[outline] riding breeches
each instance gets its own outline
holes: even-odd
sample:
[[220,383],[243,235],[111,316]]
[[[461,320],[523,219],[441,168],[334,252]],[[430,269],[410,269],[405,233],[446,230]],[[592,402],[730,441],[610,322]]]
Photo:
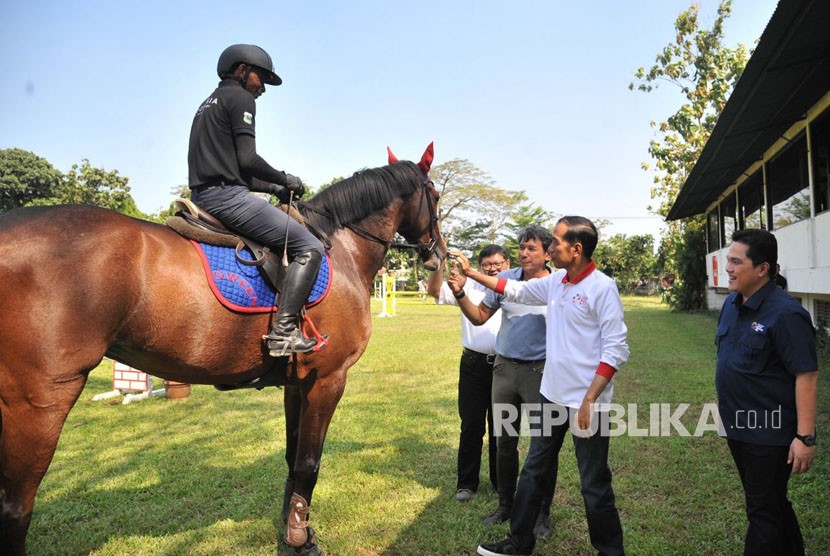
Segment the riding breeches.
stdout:
[[281,210],[271,205],[267,200],[252,194],[247,187],[239,185],[218,185],[204,189],[198,188],[191,191],[192,201],[221,221],[225,226],[270,248],[278,253],[284,248],[287,240],[289,256],[310,251],[324,252],[323,244],[301,224]]

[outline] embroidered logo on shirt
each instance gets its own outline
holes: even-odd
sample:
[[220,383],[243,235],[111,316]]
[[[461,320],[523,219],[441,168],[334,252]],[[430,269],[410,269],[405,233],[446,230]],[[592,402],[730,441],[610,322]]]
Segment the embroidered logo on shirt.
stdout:
[[251,124],[253,120],[253,116],[252,114],[248,112],[244,112],[243,119],[245,123],[250,125]]
[[582,307],[586,307],[588,304],[588,297],[584,295],[577,293],[572,299],[572,304]]
[[757,333],[763,333],[765,330],[765,325],[762,324],[757,322],[752,322],[751,326],[752,330],[756,332]]
[[212,105],[214,105],[218,104],[218,100],[212,97],[209,97],[199,108],[196,115],[201,115],[204,110],[208,108]]

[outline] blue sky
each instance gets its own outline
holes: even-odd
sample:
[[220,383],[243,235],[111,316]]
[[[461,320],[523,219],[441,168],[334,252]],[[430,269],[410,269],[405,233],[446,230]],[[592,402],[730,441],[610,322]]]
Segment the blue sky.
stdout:
[[[0,6],[0,148],[19,147],[44,157],[62,172],[84,160],[127,177],[140,210],[152,213],[170,204],[172,187],[186,183],[188,133],[195,109],[217,84],[216,59],[227,45],[239,42],[259,44],[271,53],[284,85],[269,88],[257,103],[258,151],[266,160],[316,186],[359,169],[385,165],[387,144],[402,159],[418,159],[429,141],[435,140],[436,164],[463,157],[489,174],[500,188],[526,191],[531,201],[555,213],[611,219],[607,233],[659,233],[660,219],[648,213],[652,175],[640,169],[653,134],[648,121],[666,119],[683,100],[668,84],[650,95],[627,90],[637,67],[652,65],[656,54],[673,39],[673,22],[691,0],[576,1],[538,0],[348,1],[146,1],[141,2],[29,0]],[[754,44],[774,12],[776,0],[735,0],[726,27],[727,45]],[[699,0],[702,22],[712,24],[718,0]]]

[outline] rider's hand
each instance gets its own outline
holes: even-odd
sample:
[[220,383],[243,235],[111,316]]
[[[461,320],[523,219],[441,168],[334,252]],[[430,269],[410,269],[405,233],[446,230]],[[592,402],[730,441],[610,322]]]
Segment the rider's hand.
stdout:
[[303,183],[300,178],[291,174],[286,173],[286,181],[284,185],[288,190],[293,191],[296,198],[301,198],[305,192],[305,188]]

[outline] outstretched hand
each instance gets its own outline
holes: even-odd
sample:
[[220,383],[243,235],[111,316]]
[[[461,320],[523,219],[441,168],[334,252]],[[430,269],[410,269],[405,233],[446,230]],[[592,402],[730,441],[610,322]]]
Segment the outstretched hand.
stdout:
[[451,269],[447,279],[447,282],[454,295],[462,292],[467,279],[465,275],[461,274],[458,269],[458,265],[455,261],[451,261]]
[[449,250],[448,255],[452,262],[453,266],[456,270],[460,267],[461,271],[466,277],[472,269],[468,259],[466,257],[461,251],[455,250]]

